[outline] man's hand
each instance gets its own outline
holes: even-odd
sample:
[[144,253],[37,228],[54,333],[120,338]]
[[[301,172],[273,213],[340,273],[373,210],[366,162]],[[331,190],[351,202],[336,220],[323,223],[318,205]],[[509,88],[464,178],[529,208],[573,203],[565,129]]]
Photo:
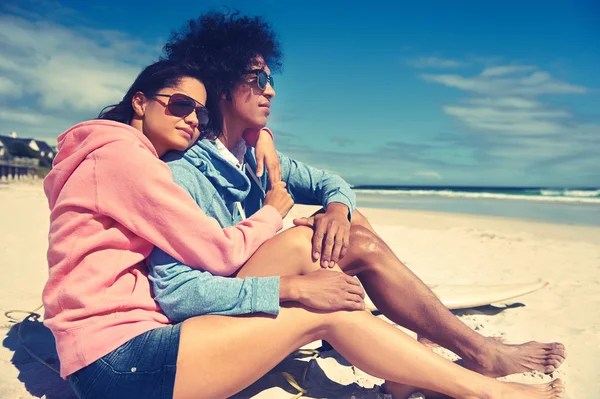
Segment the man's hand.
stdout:
[[264,171],[264,166],[266,166],[269,178],[269,187],[274,187],[275,183],[281,181],[282,173],[280,162],[271,134],[263,130],[261,130],[259,134],[255,148],[255,152],[257,164],[256,175],[257,177],[261,177]]
[[350,227],[351,225],[348,219],[348,207],[340,203],[332,203],[328,205],[326,212],[317,214],[308,218],[302,218],[294,219],[293,223],[297,226],[307,226],[313,228],[314,232],[312,241],[314,262],[320,259],[321,267],[330,268],[335,266],[339,260],[345,256],[349,243]]

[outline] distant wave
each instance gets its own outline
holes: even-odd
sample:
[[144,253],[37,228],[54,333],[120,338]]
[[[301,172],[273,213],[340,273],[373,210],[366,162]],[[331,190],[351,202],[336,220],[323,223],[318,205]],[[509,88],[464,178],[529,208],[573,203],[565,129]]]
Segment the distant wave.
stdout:
[[358,195],[411,196],[433,196],[455,198],[488,199],[517,200],[552,202],[577,203],[600,204],[600,189],[583,190],[571,189],[534,189],[510,190],[510,193],[504,192],[489,192],[482,188],[481,191],[475,191],[443,189],[442,190],[430,189],[364,189],[358,188],[354,190]]

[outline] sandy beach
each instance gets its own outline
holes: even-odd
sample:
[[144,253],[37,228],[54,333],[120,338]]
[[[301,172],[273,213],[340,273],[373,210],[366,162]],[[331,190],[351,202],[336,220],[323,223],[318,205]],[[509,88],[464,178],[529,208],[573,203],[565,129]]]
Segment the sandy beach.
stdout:
[[[569,355],[563,366],[552,376],[562,378],[566,384],[569,399],[592,399],[600,397],[600,369],[596,364],[600,355],[600,228],[542,223],[511,219],[428,212],[363,208],[363,212],[397,255],[420,277],[428,284],[494,284],[529,282],[542,279],[550,283],[547,287],[514,301],[525,305],[498,311],[477,309],[458,312],[459,316],[471,327],[488,336],[501,336],[511,344],[531,340],[564,342]],[[64,398],[70,395],[52,373],[22,352],[16,330],[5,312],[15,309],[34,310],[41,304],[41,292],[47,276],[46,252],[49,211],[40,180],[0,185],[0,263],[3,277],[0,281],[0,324],[3,342],[0,352],[0,398],[12,399],[37,397]],[[344,384],[356,382],[368,387],[378,380],[326,356],[317,362],[331,380]],[[257,398],[290,398],[297,391],[281,382],[279,370],[266,377],[247,394]],[[535,383],[551,379],[539,373],[512,375],[506,380]],[[309,215],[315,207],[296,206],[285,222],[290,227],[292,217]]]

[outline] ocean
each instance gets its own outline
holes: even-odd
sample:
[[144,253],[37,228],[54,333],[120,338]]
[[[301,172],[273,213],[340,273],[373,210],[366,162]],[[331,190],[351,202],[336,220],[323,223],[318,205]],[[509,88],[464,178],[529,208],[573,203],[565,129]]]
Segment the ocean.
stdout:
[[455,186],[373,186],[362,185],[353,187],[358,199],[359,206],[392,209],[410,209],[505,217],[564,224],[600,226],[600,188],[554,188],[532,187],[477,187]]

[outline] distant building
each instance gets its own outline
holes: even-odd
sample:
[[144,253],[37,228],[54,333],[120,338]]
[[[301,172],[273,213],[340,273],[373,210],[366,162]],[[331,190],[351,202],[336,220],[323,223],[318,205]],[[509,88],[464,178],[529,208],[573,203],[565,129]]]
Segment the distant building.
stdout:
[[6,159],[14,157],[25,158],[30,158],[45,159],[51,161],[54,157],[57,150],[44,141],[27,138],[18,138],[15,132],[11,132],[8,136],[0,135],[0,159]]
[[53,159],[56,153],[56,150],[47,143],[45,141],[35,140],[40,152],[40,157],[49,159]]

